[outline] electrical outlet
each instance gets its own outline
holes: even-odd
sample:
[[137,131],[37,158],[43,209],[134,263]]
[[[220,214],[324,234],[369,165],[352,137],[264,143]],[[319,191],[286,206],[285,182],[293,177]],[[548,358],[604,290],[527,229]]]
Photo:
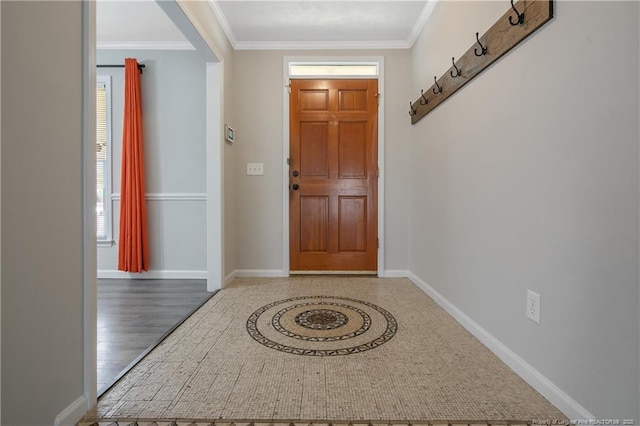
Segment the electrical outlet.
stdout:
[[528,289],[527,294],[526,316],[533,321],[538,324],[540,323],[540,304],[541,296],[538,294],[529,290]]
[[263,175],[263,163],[247,163],[247,170],[246,174],[249,175]]

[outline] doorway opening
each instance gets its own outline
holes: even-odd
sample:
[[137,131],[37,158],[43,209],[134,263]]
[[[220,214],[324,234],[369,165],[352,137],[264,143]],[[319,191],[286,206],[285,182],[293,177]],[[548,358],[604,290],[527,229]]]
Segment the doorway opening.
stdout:
[[[186,11],[176,2],[156,2],[200,54],[201,79],[204,83],[200,96],[204,93],[202,101],[197,103],[202,108],[201,141],[202,157],[206,158],[201,175],[202,192],[182,194],[175,192],[161,194],[151,193],[152,201],[158,203],[162,201],[183,202],[201,206],[201,221],[200,232],[206,229],[202,250],[206,252],[196,273],[184,278],[199,278],[209,295],[221,288],[224,274],[222,256],[223,221],[222,212],[222,179],[223,165],[222,118],[223,69],[222,56],[215,47],[208,44],[192,22],[193,17],[187,18]],[[84,148],[83,152],[84,212],[84,348],[84,396],[89,408],[97,402],[97,360],[98,332],[97,300],[98,288],[97,284],[96,221],[96,94],[96,54],[97,50],[96,29],[96,3],[88,2],[83,5],[84,93]],[[177,278],[166,268],[163,273],[157,273],[153,278]]]

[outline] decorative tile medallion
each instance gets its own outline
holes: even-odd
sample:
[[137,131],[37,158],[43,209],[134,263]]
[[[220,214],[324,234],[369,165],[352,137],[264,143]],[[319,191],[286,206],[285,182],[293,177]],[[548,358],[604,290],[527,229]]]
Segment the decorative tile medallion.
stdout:
[[348,321],[348,317],[338,311],[327,309],[314,309],[298,314],[295,318],[295,323],[304,327],[315,330],[328,330],[344,326]]
[[[272,325],[274,329],[286,336],[296,338],[301,340],[323,342],[349,339],[360,335],[367,331],[371,325],[371,318],[367,313],[357,307],[348,305],[343,303],[327,302],[323,303],[323,306],[330,307],[341,307],[353,311],[346,314],[334,309],[316,309],[306,310],[295,316],[294,320],[296,324],[307,329],[318,330],[330,330],[344,326],[349,322],[349,316],[363,322],[360,327],[347,333],[339,334],[342,330],[331,333],[310,333],[306,330],[302,335],[294,332],[284,327],[280,321],[284,314],[287,319],[287,313],[293,309],[311,306],[316,306],[316,303],[307,302],[290,306],[277,312],[272,319]],[[327,322],[330,317],[334,321]]]
[[249,335],[260,344],[279,351],[298,355],[319,356],[330,356],[354,354],[373,349],[387,342],[395,335],[398,326],[395,318],[386,310],[370,302],[345,297],[331,296],[303,296],[273,302],[260,308],[251,314],[246,324]]

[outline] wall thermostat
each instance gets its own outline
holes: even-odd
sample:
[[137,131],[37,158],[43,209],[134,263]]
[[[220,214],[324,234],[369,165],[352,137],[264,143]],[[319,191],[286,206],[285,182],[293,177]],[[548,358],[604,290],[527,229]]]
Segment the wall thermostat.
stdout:
[[225,140],[230,143],[233,143],[234,141],[234,131],[232,128],[225,124]]

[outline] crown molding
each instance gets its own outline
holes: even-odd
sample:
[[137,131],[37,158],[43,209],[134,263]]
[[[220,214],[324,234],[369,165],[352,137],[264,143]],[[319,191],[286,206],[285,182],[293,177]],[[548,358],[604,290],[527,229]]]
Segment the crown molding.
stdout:
[[98,50],[177,50],[196,50],[188,41],[147,41],[145,42],[97,42],[96,46]]
[[219,5],[217,0],[209,0],[209,3],[218,21],[234,50],[238,49],[237,48],[237,40],[225,15]]
[[373,49],[406,49],[410,48],[406,40],[399,40],[397,41],[313,41],[291,42],[236,42],[235,50],[320,50]]
[[407,40],[407,43],[411,48],[423,31],[437,4],[439,0],[429,0],[425,5],[414,26],[411,31]]

